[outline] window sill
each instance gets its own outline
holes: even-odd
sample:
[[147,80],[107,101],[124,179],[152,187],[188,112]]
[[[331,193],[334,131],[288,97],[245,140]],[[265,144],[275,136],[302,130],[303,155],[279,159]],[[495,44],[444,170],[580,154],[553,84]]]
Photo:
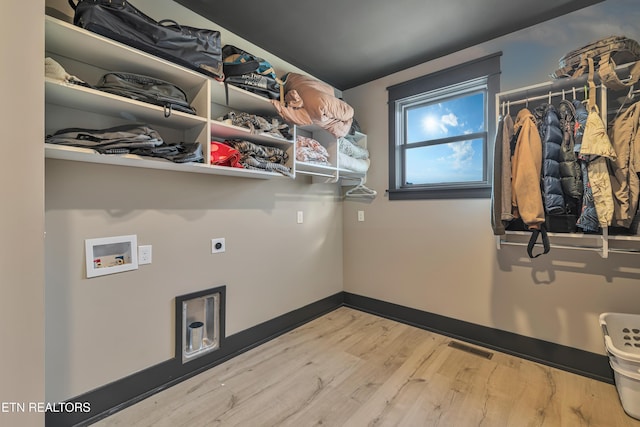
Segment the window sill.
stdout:
[[415,188],[389,189],[388,192],[389,200],[410,200],[433,199],[460,199],[483,198],[491,198],[491,186],[482,186],[484,187],[462,188]]

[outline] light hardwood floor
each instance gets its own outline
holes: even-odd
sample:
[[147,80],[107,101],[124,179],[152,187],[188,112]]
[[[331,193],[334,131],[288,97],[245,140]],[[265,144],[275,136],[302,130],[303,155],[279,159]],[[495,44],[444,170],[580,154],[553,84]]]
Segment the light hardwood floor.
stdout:
[[496,426],[591,426],[614,427],[640,426],[640,422],[625,414],[614,386],[497,352],[489,359],[449,346],[450,338],[352,309],[342,307],[229,361],[159,393],[98,422],[94,426],[246,426],[251,427],[274,426],[348,426],[442,426],[447,427]]

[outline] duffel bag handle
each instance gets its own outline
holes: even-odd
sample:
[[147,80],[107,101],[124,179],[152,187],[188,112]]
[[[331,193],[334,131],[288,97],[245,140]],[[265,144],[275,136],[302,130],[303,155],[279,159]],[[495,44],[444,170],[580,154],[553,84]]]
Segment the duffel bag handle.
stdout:
[[[79,3],[84,0],[79,0],[76,2],[73,1],[75,0],[68,0],[68,2],[71,7],[74,11],[76,10]],[[121,0],[121,1],[123,8],[126,4],[126,0]],[[111,5],[112,1],[110,0],[108,0],[109,5]],[[93,0],[93,3],[97,3],[95,2],[97,1]],[[101,2],[104,3],[106,2]]]
[[[172,25],[168,25],[178,27],[178,29],[182,30],[182,27],[176,21],[169,19],[165,19],[158,21],[158,24],[164,26],[168,26],[164,24],[168,23]],[[68,1],[73,1],[71,0],[70,0]]]

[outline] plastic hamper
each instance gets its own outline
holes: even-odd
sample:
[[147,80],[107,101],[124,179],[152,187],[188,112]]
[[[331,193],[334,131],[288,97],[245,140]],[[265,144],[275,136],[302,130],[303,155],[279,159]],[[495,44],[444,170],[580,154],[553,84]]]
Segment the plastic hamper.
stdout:
[[640,373],[625,370],[618,364],[612,360],[610,360],[610,364],[614,372],[614,378],[619,397],[625,412],[630,416],[637,419],[640,419]]
[[602,313],[599,319],[604,337],[605,346],[609,356],[611,366],[613,370],[617,390],[623,407],[626,413],[635,418],[640,419],[640,315],[617,313]]

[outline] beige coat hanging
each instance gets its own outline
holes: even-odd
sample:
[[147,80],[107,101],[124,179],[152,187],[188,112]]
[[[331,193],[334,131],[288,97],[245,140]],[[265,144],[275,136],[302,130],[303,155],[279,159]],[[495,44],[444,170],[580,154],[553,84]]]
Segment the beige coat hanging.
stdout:
[[587,167],[589,182],[591,186],[598,220],[601,227],[606,227],[610,225],[613,217],[614,207],[611,183],[607,163],[607,159],[616,160],[616,154],[613,148],[599,113],[597,106],[593,105],[590,109],[585,128],[582,144],[579,154],[589,162]]
[[600,116],[596,101],[596,88],[593,80],[594,72],[593,58],[588,58],[589,72],[588,82],[589,86],[588,107],[589,112],[585,127],[580,154],[583,159],[588,162],[587,168],[589,183],[591,187],[597,216],[600,227],[604,228],[611,225],[614,212],[614,204],[610,177],[607,165],[607,158],[614,162],[617,157],[609,138],[604,124]]

